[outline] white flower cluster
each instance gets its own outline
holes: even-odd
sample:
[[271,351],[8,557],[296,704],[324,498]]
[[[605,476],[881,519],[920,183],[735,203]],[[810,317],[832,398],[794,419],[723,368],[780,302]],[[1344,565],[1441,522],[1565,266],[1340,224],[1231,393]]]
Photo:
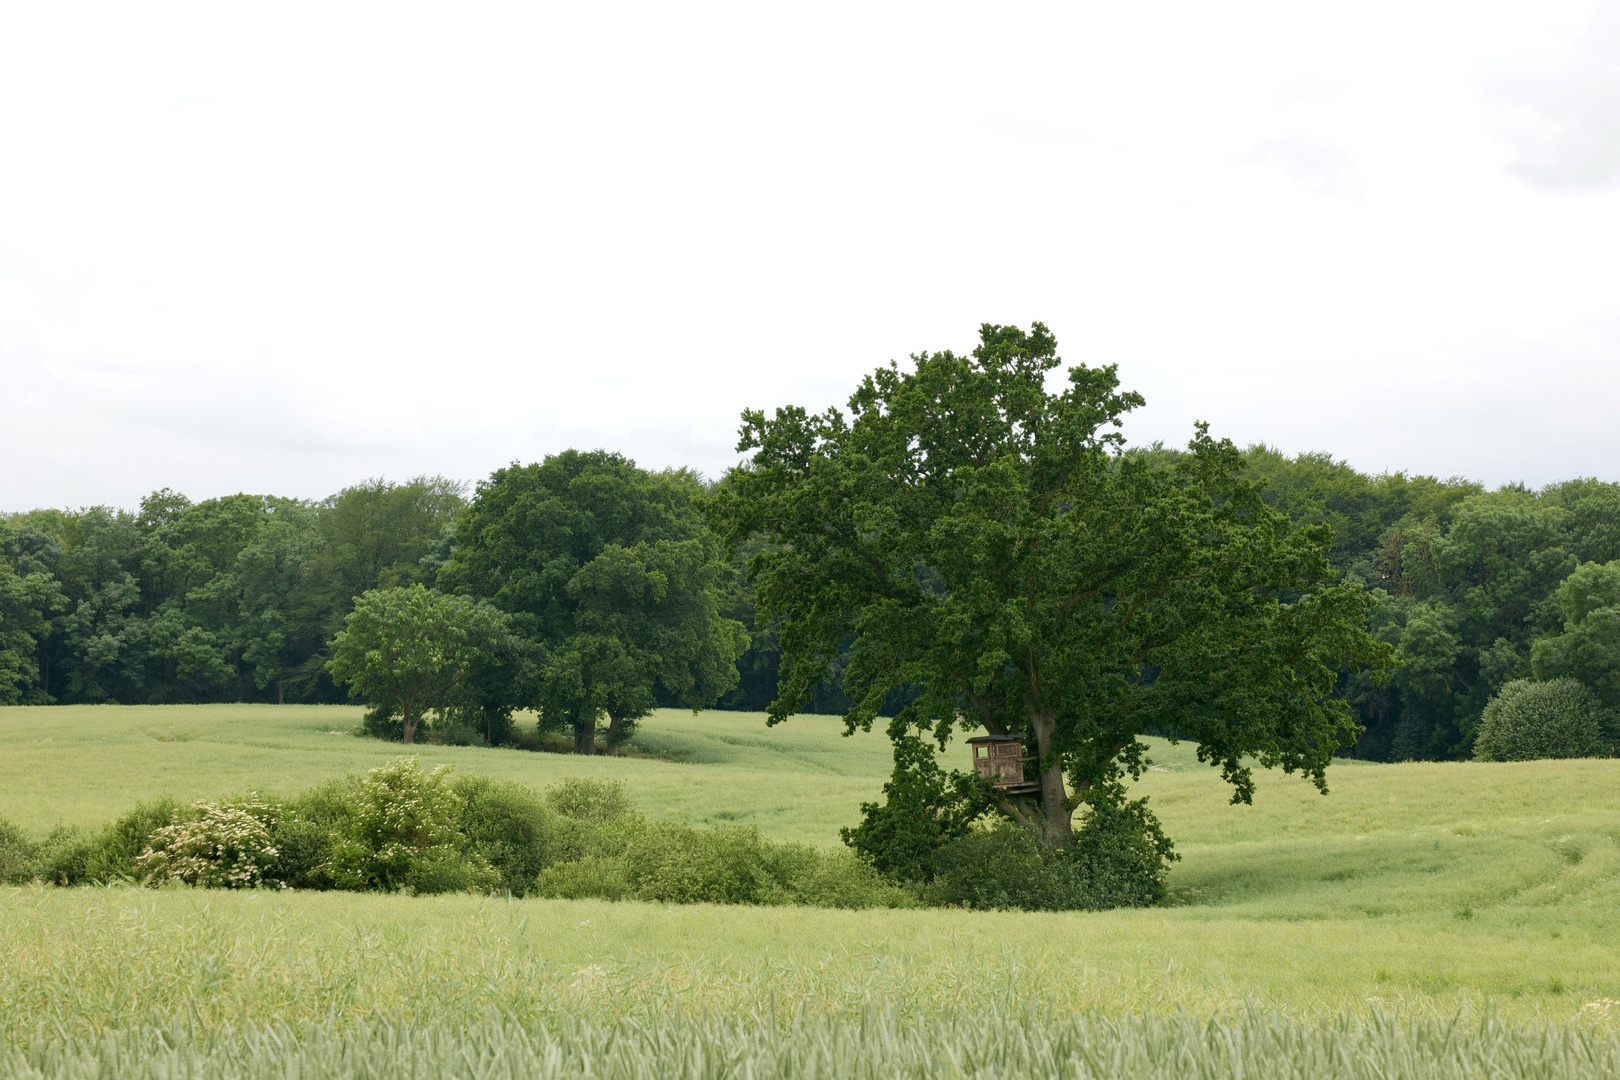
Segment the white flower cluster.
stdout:
[[424,774],[416,757],[411,757],[370,771],[360,786],[360,811],[362,826],[381,852],[394,848],[421,848],[455,844],[455,824],[462,808],[462,800],[448,784],[449,765],[441,765]]
[[222,804],[199,801],[192,805],[190,818],[183,820],[177,810],[169,825],[156,830],[135,862],[137,870],[155,885],[173,879],[193,886],[223,888],[255,888],[263,884],[264,869],[280,854],[270,840],[276,812],[253,793],[245,800]]
[[416,758],[407,758],[370,771],[360,783],[351,803],[354,815],[351,835],[333,844],[330,857],[319,868],[341,888],[370,889],[426,888],[437,891],[431,883],[454,879],[471,888],[493,887],[499,876],[482,858],[465,855],[458,827],[464,801],[449,784],[450,767],[441,765],[425,773]]

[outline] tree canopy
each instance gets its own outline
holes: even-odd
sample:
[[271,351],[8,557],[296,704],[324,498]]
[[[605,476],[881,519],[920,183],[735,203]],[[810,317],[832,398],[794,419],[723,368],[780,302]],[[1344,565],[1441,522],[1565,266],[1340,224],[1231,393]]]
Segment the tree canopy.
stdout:
[[328,668],[335,682],[348,685],[355,694],[399,717],[404,743],[411,744],[423,715],[429,711],[443,713],[468,700],[471,678],[479,665],[515,651],[503,614],[488,604],[469,598],[445,594],[418,585],[371,590],[359,597],[334,642]]
[[502,468],[481,484],[457,527],[455,549],[439,572],[439,587],[487,599],[512,616],[514,628],[537,647],[538,667],[531,698],[546,724],[573,731],[576,753],[595,753],[598,718],[607,716],[610,748],[628,737],[635,721],[658,705],[660,693],[692,709],[711,703],[737,683],[736,659],[749,644],[743,624],[720,615],[723,579],[729,570],[701,514],[702,485],[687,471],[648,473],[616,453],[569,451],[535,464]]
[[1184,455],[1127,454],[1117,427],[1142,398],[1119,389],[1114,367],[1073,366],[1060,393],[1048,392],[1047,375],[1060,365],[1052,335],[1038,323],[1030,330],[986,325],[971,356],[926,352],[867,376],[849,400],[849,414],[792,407],[745,413],[739,448],[753,457],[729,474],[717,497],[715,517],[732,543],[757,534],[767,542],[749,561],[760,608],[778,621],[782,653],[780,690],[769,710],[772,723],[786,719],[844,655],[849,728],[867,728],[897,690],[911,697],[888,725],[898,747],[924,733],[943,746],[957,727],[1023,735],[1039,787],[1036,808],[1002,801],[1009,815],[1039,818],[1051,835],[1067,836],[1077,799],[1142,764],[1140,733],[1162,730],[1196,741],[1200,757],[1219,765],[1241,801],[1253,792],[1248,760],[1303,772],[1322,787],[1329,758],[1359,734],[1347,705],[1331,694],[1345,665],[1383,666],[1386,651],[1364,632],[1370,602],[1360,586],[1334,581],[1324,526],[1296,527],[1243,478],[1244,457],[1200,426]]
[[195,502],[166,488],[149,495],[135,512],[95,507],[0,516],[0,662],[9,696],[31,702],[341,701],[344,697],[325,673],[328,642],[340,630],[356,596],[373,587],[432,582],[447,527],[462,504],[460,485],[437,476],[396,483],[370,480],[320,502],[242,494]]

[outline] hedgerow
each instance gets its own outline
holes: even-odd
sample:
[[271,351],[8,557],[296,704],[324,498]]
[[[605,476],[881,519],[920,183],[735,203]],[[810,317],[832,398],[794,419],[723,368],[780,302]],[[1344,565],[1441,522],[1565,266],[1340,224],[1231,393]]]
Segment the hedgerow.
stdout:
[[849,908],[939,905],[1065,909],[1151,904],[1162,898],[1169,847],[1142,806],[1098,799],[1072,845],[1060,849],[1015,826],[972,830],[938,850],[931,880],[906,882],[887,877],[861,853],[770,841],[751,826],[694,827],[646,818],[632,808],[620,783],[596,780],[568,780],[543,793],[480,776],[454,776],[446,766],[424,771],[413,757],[333,781],[288,799],[260,794],[182,807],[172,801],[144,804],[97,832],[59,830],[37,843],[0,822],[0,880],[76,885],[121,881],[232,889],[264,887],[424,894],[458,892],[563,898],[632,899],[662,903],[792,904]]

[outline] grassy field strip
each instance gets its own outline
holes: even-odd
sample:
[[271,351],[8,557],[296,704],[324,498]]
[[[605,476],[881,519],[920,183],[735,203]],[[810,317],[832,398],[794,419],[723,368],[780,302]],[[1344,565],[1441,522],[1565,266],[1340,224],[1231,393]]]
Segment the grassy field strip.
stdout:
[[[332,776],[378,767],[406,752],[400,745],[347,736],[364,714],[357,706],[77,706],[0,708],[0,815],[35,833],[59,824],[98,825],[161,793],[187,801],[248,791],[295,792]],[[838,718],[808,715],[768,730],[759,714],[663,710],[645,722],[636,749],[659,758],[592,757],[422,744],[409,749],[427,765],[444,764],[541,787],[575,775],[624,780],[638,806],[651,815],[696,825],[722,821],[756,824],[773,839],[836,845],[839,827],[857,822],[860,802],[875,799],[891,768],[888,741],[879,733],[843,739]]]
[[875,1006],[918,1018],[1050,1005],[1061,1012],[1237,1014],[1252,1005],[1309,1018],[1388,1007],[1433,1019],[1495,1012],[1515,1020],[1573,1022],[1620,999],[1620,952],[1604,929],[1616,916],[1613,903],[1569,913],[1560,936],[1544,932],[1526,909],[1504,908],[1467,920],[1423,916],[1299,920],[1259,919],[1202,908],[1067,914],[748,908],[442,897],[32,888],[0,892],[0,1024],[12,1044],[36,1030],[83,1031],[192,1023],[208,1029],[275,1020],[291,1023],[357,1020],[372,1015],[428,1021],[493,1013],[525,1024],[545,1020],[560,1008],[649,1019],[670,1013],[854,1016]]
[[1595,1030],[1520,1028],[1490,1019],[1460,1023],[1402,1020],[1389,1015],[1313,1022],[1255,1014],[1210,1023],[1184,1017],[1069,1017],[1040,1025],[997,1014],[915,1022],[876,1010],[851,1022],[799,1016],[783,1026],[709,1017],[668,1018],[646,1025],[564,1017],[539,1030],[494,1020],[418,1025],[381,1019],[350,1027],[263,1027],[197,1041],[165,1031],[114,1032],[71,1042],[45,1037],[0,1057],[2,1080],[150,1080],[202,1076],[256,1080],[339,1076],[375,1080],[406,1076],[506,1080],[587,1076],[606,1080],[750,1078],[754,1080],[887,1080],[897,1077],[1099,1080],[1188,1080],[1221,1077],[1264,1077],[1270,1080],[1475,1080],[1595,1080],[1620,1075],[1620,1036]]
[[[1230,806],[1220,780],[1185,747],[1154,742],[1155,768],[1140,781],[1185,858],[1172,872],[1173,907],[1079,915],[807,910],[335,894],[253,894],[123,889],[16,889],[0,893],[0,1026],[12,1046],[43,1030],[91,1032],[185,1023],[203,1031],[267,1023],[358,1023],[376,1015],[427,1022],[487,1015],[528,1026],[572,1009],[653,1020],[670,1012],[854,1018],[877,1006],[911,1019],[1022,1009],[1044,1001],[1065,1012],[1239,1017],[1250,1005],[1309,1020],[1392,1008],[1421,1019],[1498,1014],[1514,1022],[1606,1025],[1620,993],[1620,761],[1344,766],[1332,770],[1326,799],[1295,777],[1261,775],[1255,806]],[[399,756],[400,746],[349,737],[358,708],[221,707],[0,709],[0,813],[38,831],[59,820],[98,824],[150,796],[209,797],[250,788],[295,792],[329,775],[373,767]],[[542,786],[569,774],[623,777],[647,814],[695,823],[743,820],[773,837],[830,845],[888,773],[887,745],[877,736],[842,739],[835,718],[801,718],[768,730],[757,715],[661,713],[649,718],[637,745],[658,757],[601,759],[449,747],[421,747],[423,759]]]

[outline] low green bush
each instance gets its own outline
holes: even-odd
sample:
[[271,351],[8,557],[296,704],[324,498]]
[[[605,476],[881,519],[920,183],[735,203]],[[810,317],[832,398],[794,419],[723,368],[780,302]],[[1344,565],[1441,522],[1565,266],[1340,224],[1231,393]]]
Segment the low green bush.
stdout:
[[550,851],[554,862],[537,876],[535,894],[555,898],[636,899],[669,903],[800,904],[847,907],[898,906],[916,902],[912,894],[885,881],[870,865],[848,852],[824,852],[809,846],[767,841],[754,827],[729,825],[699,829],[674,823],[649,821],[633,811],[621,783],[573,778],[547,791],[545,799],[565,824]]
[[423,772],[416,758],[405,758],[369,772],[347,786],[348,810],[342,830],[334,833],[326,861],[315,869],[340,889],[424,892],[489,891],[499,883],[500,874],[476,852],[470,851],[459,827],[466,800],[450,785],[447,765]]
[[141,880],[143,874],[135,864],[153,833],[170,824],[181,807],[175,800],[166,797],[141,804],[98,831],[90,832],[69,828],[54,829],[39,847],[35,859],[35,877],[50,883],[67,886]]
[[514,782],[498,782],[480,775],[457,776],[451,786],[463,802],[458,828],[471,857],[493,868],[499,879],[499,887],[514,897],[522,897],[532,892],[540,873],[568,848],[563,835],[568,826],[540,795]]
[[1566,677],[1540,682],[1517,680],[1507,683],[1484,709],[1474,747],[1474,758],[1484,761],[1511,761],[1608,756],[1615,752],[1604,732],[1604,713],[1595,696],[1579,681]]
[[325,782],[287,801],[271,829],[271,842],[277,851],[276,861],[265,871],[267,878],[287,887],[305,889],[331,889],[340,887],[333,875],[335,848],[339,841],[355,832],[352,792],[359,780],[356,776]]
[[547,790],[545,800],[553,810],[564,817],[579,821],[600,823],[632,817],[633,812],[630,801],[622,783],[618,781],[581,778],[570,778]]
[[1067,844],[1054,843],[1032,826],[1021,826],[1005,820],[974,831],[941,847],[934,857],[934,876],[921,892],[929,904],[979,909],[1094,910],[1131,906],[1151,906],[1164,900],[1170,862],[1178,858],[1143,800],[1126,801],[1118,784],[1097,785],[1088,794],[1086,817]]
[[576,859],[551,865],[538,876],[533,895],[556,899],[602,899],[615,901],[636,898],[627,878],[623,860],[610,856],[593,854]]
[[0,884],[21,884],[33,880],[38,874],[36,861],[37,855],[36,847],[18,827],[4,819],[0,819]]
[[791,904],[850,908],[914,906],[924,902],[981,907],[1073,908],[1153,903],[1161,896],[1168,847],[1142,804],[1096,802],[1074,844],[1059,851],[1012,825],[971,830],[939,851],[933,885],[896,885],[859,853],[769,841],[753,826],[731,825],[703,828],[647,819],[633,810],[622,783],[574,778],[541,793],[481,776],[452,776],[446,766],[426,771],[410,757],[360,775],[333,780],[286,800],[255,795],[182,807],[170,800],[143,804],[96,833],[59,829],[39,843],[0,821],[0,882],[40,880],[67,885],[125,880],[219,888],[265,887],[430,893],[465,891],[562,898],[635,899],[664,903]]
[[792,845],[814,857],[804,859],[797,873],[792,877],[787,902],[809,906],[855,909],[878,907],[896,908],[921,906],[918,891],[896,885],[885,879],[866,861],[851,851],[822,852],[816,849]]

